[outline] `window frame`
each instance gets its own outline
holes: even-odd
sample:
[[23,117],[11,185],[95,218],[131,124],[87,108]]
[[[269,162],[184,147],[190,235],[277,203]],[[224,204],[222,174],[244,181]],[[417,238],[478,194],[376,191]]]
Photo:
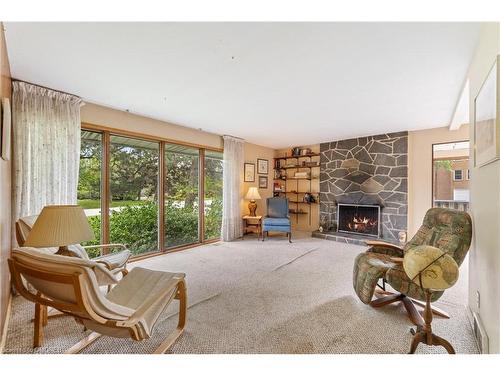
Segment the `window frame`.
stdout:
[[186,142],[134,132],[83,122],[81,122],[81,131],[89,131],[101,133],[102,148],[101,189],[101,244],[109,244],[109,233],[110,183],[110,171],[109,167],[110,155],[110,140],[112,135],[132,138],[150,141],[159,142],[158,191],[158,234],[157,249],[147,253],[135,255],[133,259],[140,259],[155,255],[173,252],[215,242],[220,241],[220,238],[205,240],[204,210],[200,209],[198,213],[198,218],[199,234],[197,242],[189,244],[166,248],[164,241],[166,231],[165,224],[165,170],[166,166],[165,157],[165,146],[168,144],[175,144],[199,149],[199,178],[198,182],[199,196],[199,207],[204,207],[204,190],[205,178],[204,174],[205,162],[205,150],[223,152],[223,148],[214,147]]
[[[147,139],[143,137],[134,136],[119,134],[115,132],[108,132],[107,136],[102,138],[106,138],[108,143],[106,148],[107,156],[106,172],[107,184],[107,195],[106,199],[107,203],[106,212],[107,230],[106,234],[108,242],[106,243],[116,243],[120,241],[110,241],[110,232],[111,228],[110,223],[110,218],[112,198],[111,185],[111,178],[109,166],[109,161],[111,161],[111,145],[113,144],[112,137],[118,137],[150,142],[158,144],[158,153],[161,149],[161,141],[151,139]],[[157,224],[158,233],[157,244],[157,249],[150,250],[142,253],[134,254],[135,258],[141,256],[159,252],[158,242],[160,237],[160,209],[158,206]],[[161,169],[160,161],[161,157],[158,154],[158,162],[157,166],[158,170],[157,179],[157,194],[159,193],[161,184],[160,175],[160,167]],[[85,130],[82,126],[82,130]],[[102,197],[103,192],[101,192]],[[159,205],[159,202],[156,203]]]
[[[464,171],[461,169],[454,169],[453,172],[453,181],[464,181]],[[456,173],[456,172],[460,172],[460,178],[457,178]]]
[[[469,142],[469,153],[470,153],[471,141],[468,139],[463,139],[461,140],[441,142],[431,143],[431,157],[430,164],[431,164],[429,176],[431,180],[430,203],[430,207],[435,207],[434,191],[436,182],[435,177],[435,161],[440,159],[435,157],[435,146],[453,143]],[[470,155],[469,156],[461,159],[465,159],[469,161],[470,159]]]

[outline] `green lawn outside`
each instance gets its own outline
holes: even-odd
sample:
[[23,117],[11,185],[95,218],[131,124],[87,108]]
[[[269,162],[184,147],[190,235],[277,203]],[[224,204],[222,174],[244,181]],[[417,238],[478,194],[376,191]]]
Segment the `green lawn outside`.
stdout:
[[[93,209],[100,208],[100,200],[82,199],[84,200],[78,200],[78,205],[79,205],[84,209]],[[128,200],[124,200],[122,201],[112,201],[110,205],[110,207],[120,207],[134,205],[142,205],[148,202],[149,201],[138,201]]]

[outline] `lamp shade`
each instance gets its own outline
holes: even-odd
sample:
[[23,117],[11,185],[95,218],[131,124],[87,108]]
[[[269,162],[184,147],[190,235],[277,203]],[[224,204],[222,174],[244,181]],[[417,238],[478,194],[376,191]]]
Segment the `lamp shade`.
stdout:
[[405,254],[403,262],[403,267],[408,277],[415,283],[424,289],[439,290],[444,290],[449,288],[454,285],[458,278],[459,272],[458,265],[452,257],[441,250],[432,246],[422,245],[408,250]]
[[245,197],[245,199],[250,200],[260,200],[261,198],[261,197],[258,191],[257,187],[250,187]]
[[47,247],[66,246],[94,239],[94,236],[82,207],[75,205],[52,205],[50,206],[45,206],[35,222],[33,227],[29,234],[24,246],[41,247]]

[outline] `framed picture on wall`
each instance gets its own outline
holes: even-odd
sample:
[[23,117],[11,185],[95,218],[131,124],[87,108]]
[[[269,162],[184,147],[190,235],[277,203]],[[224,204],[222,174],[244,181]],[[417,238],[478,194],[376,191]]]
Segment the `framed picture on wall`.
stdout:
[[258,185],[259,189],[267,189],[268,185],[268,177],[266,176],[259,176]]
[[257,159],[257,173],[260,174],[268,174],[268,160],[264,159]]
[[244,182],[255,182],[255,164],[253,163],[244,163]]
[[498,124],[498,75],[498,69],[500,65],[497,59],[490,70],[477,95],[474,101],[474,134],[475,166],[480,167],[499,159],[500,143]]

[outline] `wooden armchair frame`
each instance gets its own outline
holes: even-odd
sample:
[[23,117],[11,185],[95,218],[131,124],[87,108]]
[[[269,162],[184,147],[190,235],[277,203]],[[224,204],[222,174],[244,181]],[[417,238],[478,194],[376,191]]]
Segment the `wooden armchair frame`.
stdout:
[[[82,292],[83,274],[76,272],[71,275],[37,269],[10,258],[8,264],[12,277],[12,281],[16,288],[23,297],[35,303],[35,324],[34,347],[40,346],[43,339],[43,306],[51,306],[66,315],[73,316],[78,323],[83,324],[85,320],[91,321],[105,327],[126,329],[131,338],[138,341],[148,338],[140,328],[140,319],[163,298],[169,298],[165,305],[166,307],[174,299],[179,300],[179,315],[177,327],[157,348],[153,354],[163,354],[176,340],[182,333],[185,327],[187,310],[187,296],[184,278],[173,278],[169,284],[170,288],[165,288],[161,295],[155,295],[145,299],[128,319],[120,320],[106,319],[95,312]],[[22,275],[29,276],[42,280],[57,283],[63,285],[71,285],[74,291],[75,301],[69,302],[45,296],[40,292],[33,292],[28,289],[22,279]],[[103,334],[95,332],[92,333],[70,348],[64,353],[69,354],[77,353],[99,338]]]

